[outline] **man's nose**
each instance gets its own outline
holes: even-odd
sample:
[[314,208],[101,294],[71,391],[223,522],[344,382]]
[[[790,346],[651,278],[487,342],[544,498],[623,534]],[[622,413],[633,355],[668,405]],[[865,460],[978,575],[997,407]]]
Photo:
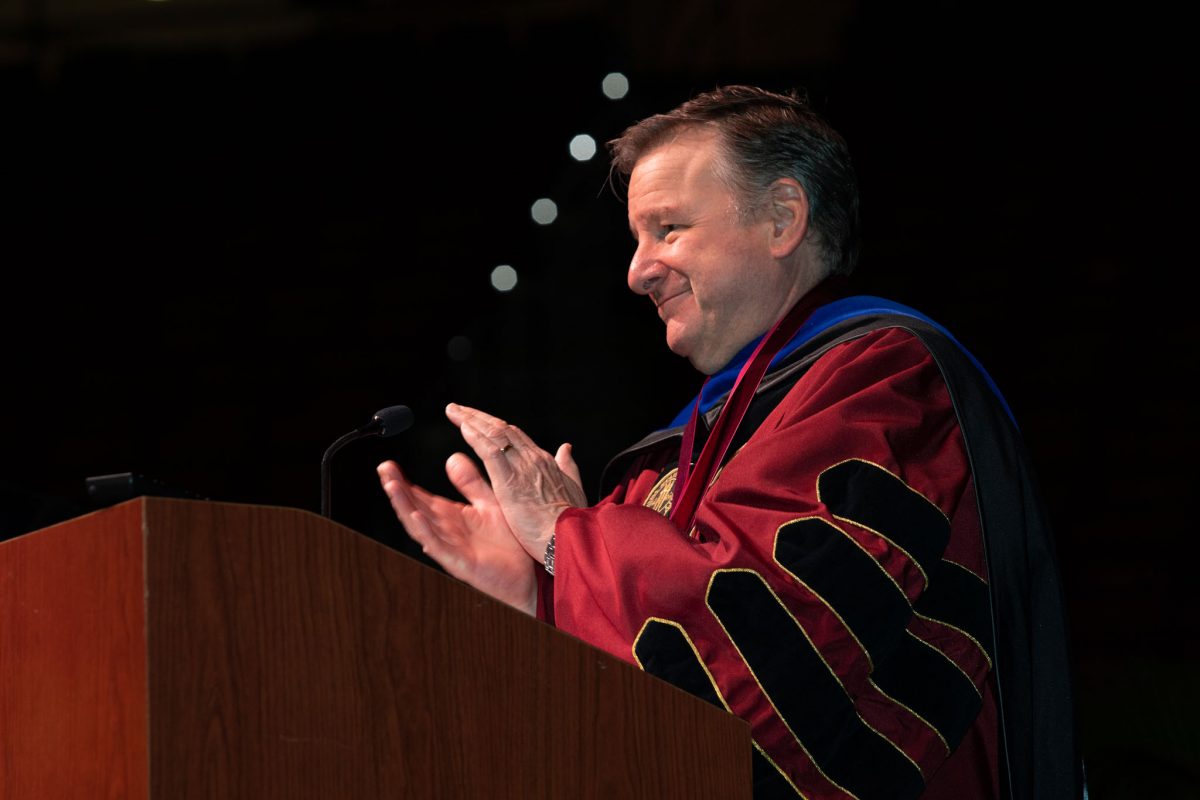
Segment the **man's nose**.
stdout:
[[637,294],[644,295],[648,294],[665,273],[666,269],[657,256],[653,243],[640,242],[632,257],[627,276],[627,282],[630,289]]

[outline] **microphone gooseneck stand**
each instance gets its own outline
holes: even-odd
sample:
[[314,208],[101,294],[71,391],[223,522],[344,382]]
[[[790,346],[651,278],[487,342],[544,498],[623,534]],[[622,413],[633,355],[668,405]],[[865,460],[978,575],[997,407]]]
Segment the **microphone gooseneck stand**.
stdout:
[[371,436],[392,437],[408,429],[413,423],[413,413],[406,405],[389,406],[376,412],[370,422],[358,429],[350,432],[336,440],[324,453],[321,463],[321,515],[331,519],[331,486],[330,463],[334,454],[343,447],[351,442]]

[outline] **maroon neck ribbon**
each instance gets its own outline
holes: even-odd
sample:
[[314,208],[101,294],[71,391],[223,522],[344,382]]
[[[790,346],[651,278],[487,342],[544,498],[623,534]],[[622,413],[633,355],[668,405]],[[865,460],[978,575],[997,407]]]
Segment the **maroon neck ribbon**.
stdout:
[[683,436],[678,470],[673,490],[670,520],[684,533],[690,535],[699,503],[719,468],[756,391],[774,356],[797,332],[813,307],[807,295],[776,323],[762,339],[750,357],[742,367],[713,428],[693,468],[691,461],[699,415],[700,399],[698,395]]

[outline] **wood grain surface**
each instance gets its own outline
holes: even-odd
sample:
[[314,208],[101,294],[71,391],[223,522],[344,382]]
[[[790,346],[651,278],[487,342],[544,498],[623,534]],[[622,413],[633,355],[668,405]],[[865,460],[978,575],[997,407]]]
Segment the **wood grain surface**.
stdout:
[[269,798],[647,798],[749,798],[750,748],[746,723],[368,538],[309,512],[286,508],[155,498],[141,498],[0,544],[0,800]]
[[0,797],[4,800],[46,800],[114,798],[142,800],[148,792],[147,684],[146,667],[142,508],[137,504],[127,504],[47,528],[0,544]]

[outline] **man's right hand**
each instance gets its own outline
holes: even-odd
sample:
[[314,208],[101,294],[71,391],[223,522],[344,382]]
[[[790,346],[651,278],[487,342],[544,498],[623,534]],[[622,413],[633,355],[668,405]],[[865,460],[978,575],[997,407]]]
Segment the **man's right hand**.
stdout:
[[531,615],[535,613],[537,591],[534,562],[512,533],[490,487],[473,462],[465,455],[457,452],[448,459],[446,469],[450,481],[468,502],[464,504],[431,493],[408,481],[394,461],[386,461],[377,467],[382,486],[401,524],[422,550],[451,575],[488,594]]

